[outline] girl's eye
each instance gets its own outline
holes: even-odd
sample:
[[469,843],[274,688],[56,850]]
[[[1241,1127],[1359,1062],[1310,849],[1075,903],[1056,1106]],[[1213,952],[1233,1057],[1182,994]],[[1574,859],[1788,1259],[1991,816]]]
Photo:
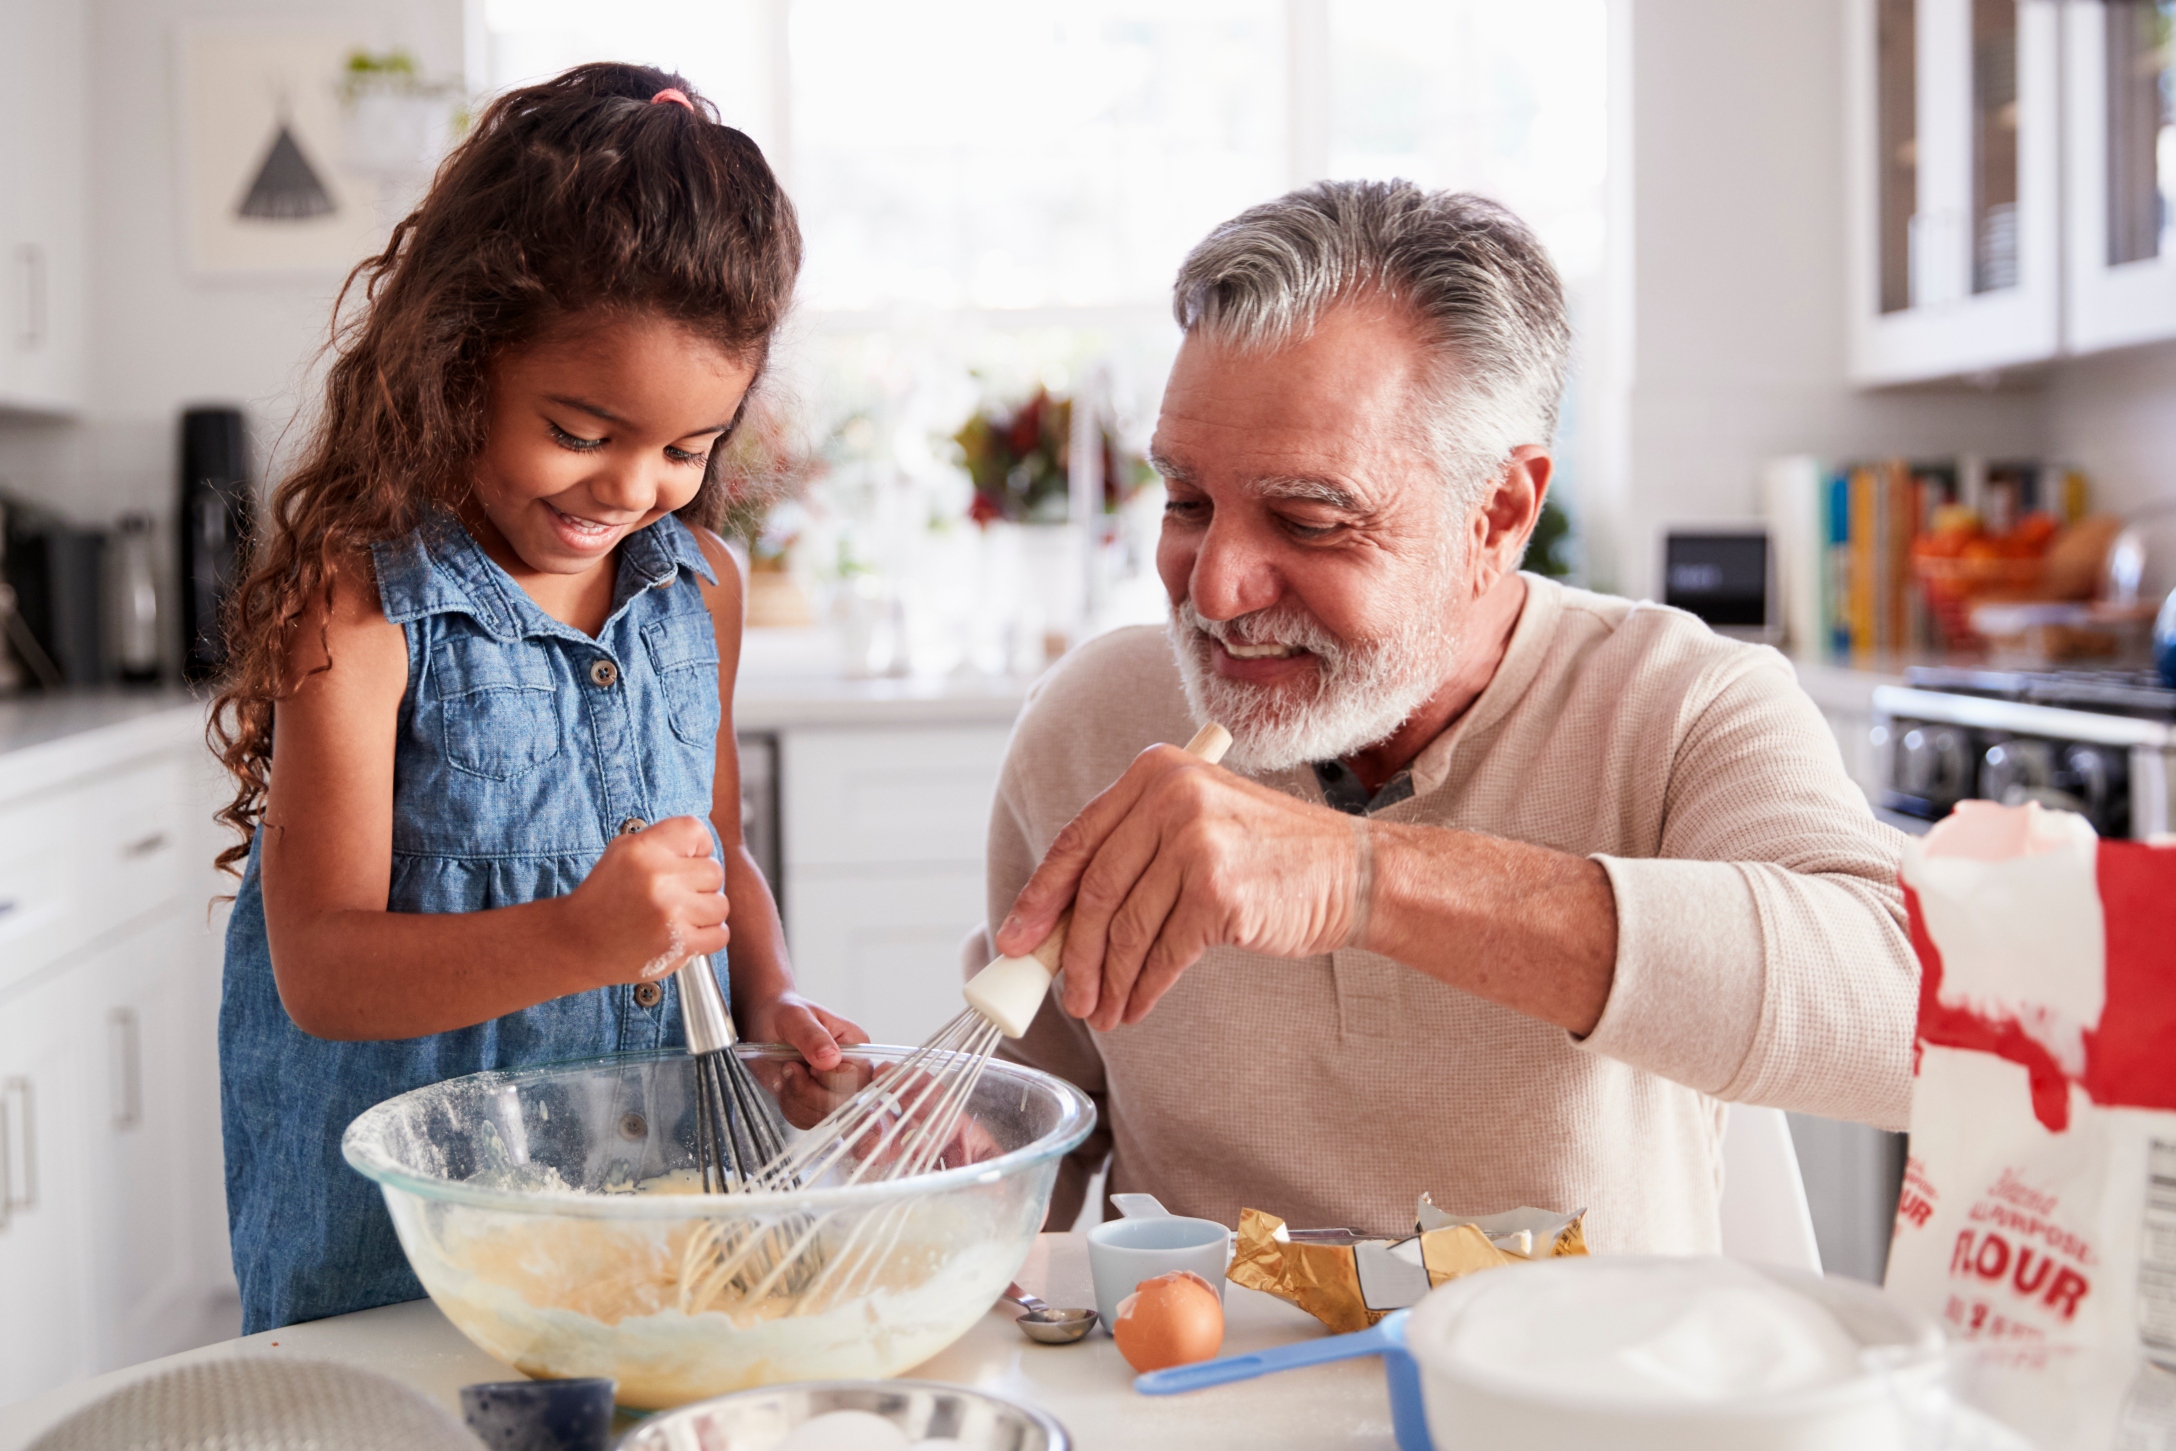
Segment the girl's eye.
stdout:
[[586,438],[570,433],[558,425],[547,421],[556,444],[575,452],[588,452],[601,448],[607,440]]
[[708,450],[696,451],[685,450],[674,446],[667,446],[665,450],[666,456],[675,463],[696,467],[701,467],[707,464]]

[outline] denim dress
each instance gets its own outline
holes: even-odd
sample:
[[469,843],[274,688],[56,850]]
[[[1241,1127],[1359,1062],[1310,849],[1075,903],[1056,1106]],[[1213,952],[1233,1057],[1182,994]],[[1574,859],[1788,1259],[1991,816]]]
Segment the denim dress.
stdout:
[[[567,894],[587,876],[611,838],[627,827],[683,814],[709,820],[720,707],[717,640],[697,580],[715,578],[688,529],[669,515],[622,542],[612,614],[596,638],[551,618],[450,518],[373,552],[383,612],[406,633],[409,676],[397,717],[390,912],[472,912]],[[344,1164],[339,1139],[355,1116],[388,1097],[459,1075],[685,1042],[674,984],[620,985],[558,998],[466,1029],[406,1040],[338,1042],[308,1036],[284,1012],[273,976],[260,883],[258,831],[228,926],[220,1023],[222,1117],[230,1233],[248,1333],[422,1296],[376,1187]]]

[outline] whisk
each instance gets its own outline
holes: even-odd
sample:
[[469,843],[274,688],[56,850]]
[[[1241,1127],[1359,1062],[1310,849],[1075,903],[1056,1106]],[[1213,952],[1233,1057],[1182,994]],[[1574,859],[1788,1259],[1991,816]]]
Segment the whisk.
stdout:
[[[1072,915],[1069,907],[1030,956],[996,958],[965,986],[968,1007],[922,1046],[872,1081],[757,1172],[746,1188],[783,1190],[807,1183],[850,1184],[904,1179],[948,1167],[944,1157],[957,1142],[965,1149],[961,1117],[1001,1039],[1021,1037],[1041,1007],[1060,962]],[[909,1200],[862,1215],[841,1243],[825,1246],[823,1232],[840,1210],[757,1231],[714,1223],[691,1236],[682,1265],[681,1304],[687,1314],[710,1307],[729,1284],[754,1301],[787,1289],[799,1299],[795,1313],[807,1313],[861,1291],[890,1256],[912,1211]],[[1222,758],[1233,738],[1220,724],[1205,725],[1184,749],[1211,764]]]
[[734,1050],[738,1037],[708,956],[690,957],[676,972],[688,1046],[695,1060],[697,1124],[696,1149],[704,1193],[739,1192],[754,1186],[763,1170],[785,1153],[787,1125],[775,1100],[759,1086]]

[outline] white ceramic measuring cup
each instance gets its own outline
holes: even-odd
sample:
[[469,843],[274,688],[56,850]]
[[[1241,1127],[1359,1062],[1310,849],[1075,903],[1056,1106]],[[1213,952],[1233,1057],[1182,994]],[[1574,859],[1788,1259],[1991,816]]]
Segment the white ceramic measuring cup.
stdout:
[[1190,1271],[1209,1283],[1221,1297],[1231,1253],[1231,1230],[1217,1221],[1169,1215],[1150,1195],[1112,1196],[1128,1217],[1094,1226],[1086,1236],[1097,1311],[1104,1326],[1114,1325],[1119,1303],[1134,1292],[1141,1281],[1177,1271]]

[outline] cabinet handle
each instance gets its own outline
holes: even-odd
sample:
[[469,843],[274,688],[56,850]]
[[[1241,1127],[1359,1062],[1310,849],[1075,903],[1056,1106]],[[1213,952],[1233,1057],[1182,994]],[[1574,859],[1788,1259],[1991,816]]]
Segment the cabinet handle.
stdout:
[[136,859],[156,853],[170,844],[169,834],[162,830],[124,844],[121,849],[121,855],[127,859]]
[[18,246],[16,259],[20,274],[20,315],[17,340],[23,350],[34,350],[45,344],[47,331],[47,271],[44,250],[39,244],[27,243]]
[[[37,1188],[34,1090],[31,1079],[19,1076],[0,1082],[0,1229],[5,1229],[16,1211],[36,1208]],[[17,1175],[18,1142],[21,1172]]]
[[118,1131],[129,1131],[142,1123],[141,1039],[138,1015],[132,1007],[117,1007],[108,1012],[109,1058],[112,1074],[113,1127]]

